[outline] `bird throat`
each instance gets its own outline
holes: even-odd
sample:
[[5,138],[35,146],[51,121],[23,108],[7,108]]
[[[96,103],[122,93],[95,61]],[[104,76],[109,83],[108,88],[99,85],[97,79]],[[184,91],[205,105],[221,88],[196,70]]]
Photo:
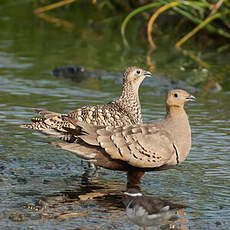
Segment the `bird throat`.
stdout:
[[[131,83],[127,83],[126,81],[123,86],[122,94],[118,101],[122,102],[124,103],[119,103],[122,108],[126,111],[127,111],[127,114],[133,114],[131,115],[135,117],[135,119],[134,123],[137,124],[142,123],[141,107],[139,99],[138,90],[138,88],[136,89],[135,90]],[[124,106],[125,104],[125,108]],[[128,105],[130,106],[127,106]]]
[[167,114],[166,116],[168,117],[169,116],[171,117],[177,115],[185,114],[185,112],[183,106],[175,106],[177,105],[173,106],[168,106],[167,104],[166,108]]

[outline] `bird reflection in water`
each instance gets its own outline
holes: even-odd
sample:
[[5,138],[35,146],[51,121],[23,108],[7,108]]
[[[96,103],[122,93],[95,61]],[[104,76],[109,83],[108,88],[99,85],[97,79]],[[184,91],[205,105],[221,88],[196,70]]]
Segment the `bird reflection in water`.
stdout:
[[[187,206],[185,204],[173,202],[163,198],[159,197],[155,197],[145,196],[138,190],[134,188],[129,188],[123,195],[122,201],[126,208],[126,213],[129,220],[135,224],[139,226],[143,227],[143,230],[152,229],[152,230],[163,229],[160,227],[164,226],[163,230],[164,229],[187,229],[186,226],[180,227],[172,224],[174,222],[178,219],[178,210],[182,213]],[[171,224],[168,224],[171,220]]]
[[[139,219],[149,217],[140,217],[145,212],[145,207],[143,203],[148,203],[147,212],[152,214],[151,211],[156,211],[153,214],[153,221],[149,227],[149,223],[145,224],[139,224],[139,226],[143,227],[147,230],[154,229],[173,229],[186,230],[188,221],[185,214],[184,209],[186,205],[170,201],[159,197],[155,197],[139,196],[143,194],[134,189],[128,189],[124,197],[121,191],[124,190],[124,184],[118,180],[112,179],[103,181],[98,177],[90,178],[88,174],[84,173],[81,178],[79,175],[57,181],[47,181],[46,184],[58,188],[63,187],[68,189],[52,194],[48,194],[40,199],[34,206],[26,207],[37,212],[42,220],[45,221],[49,219],[63,220],[68,221],[69,219],[76,218],[79,220],[79,224],[90,229],[94,229],[90,223],[92,216],[100,218],[101,229],[108,229],[112,226],[116,225],[118,229],[125,229],[130,228],[130,223],[125,222],[126,216],[124,216],[124,206],[122,200],[125,205],[127,214],[131,221],[137,224],[139,223]],[[136,196],[129,196],[129,193],[134,193],[132,192],[139,194]],[[144,208],[138,210],[138,205],[139,202]],[[176,219],[178,212],[180,212],[179,218]],[[137,210],[133,212],[134,208]],[[139,214],[139,217],[135,217]]]

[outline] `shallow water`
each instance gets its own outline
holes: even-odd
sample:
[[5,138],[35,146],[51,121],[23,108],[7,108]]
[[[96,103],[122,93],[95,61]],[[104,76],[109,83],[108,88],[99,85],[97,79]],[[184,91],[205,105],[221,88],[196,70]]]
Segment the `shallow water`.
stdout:
[[[89,29],[83,30],[85,21],[78,17],[79,25],[75,30],[67,31],[34,16],[32,12],[34,5],[18,5],[17,8],[7,5],[2,5],[0,9],[3,16],[0,20],[2,27],[0,42],[0,180],[0,221],[1,229],[138,229],[128,221],[120,201],[121,193],[125,188],[125,174],[101,169],[97,177],[92,177],[87,174],[87,166],[72,154],[58,149],[50,145],[47,137],[36,132],[19,128],[17,125],[27,122],[34,115],[31,108],[40,108],[60,112],[66,112],[87,104],[102,104],[118,96],[120,92],[120,72],[129,65],[140,65],[146,68],[144,51],[137,45],[141,52],[132,50],[124,52],[119,34],[107,33],[108,28],[103,28],[100,32]],[[183,84],[184,88],[191,90],[198,99],[196,103],[190,103],[185,107],[190,119],[192,130],[193,146],[188,159],[178,167],[167,171],[146,173],[141,185],[144,192],[157,196],[162,196],[185,203],[189,206],[181,216],[176,226],[181,229],[230,229],[230,156],[230,105],[229,101],[230,89],[225,84],[222,91],[206,91],[202,88],[196,88],[192,82],[194,75],[189,74],[190,78],[186,79],[182,77],[183,73],[178,74],[178,78],[172,77],[170,72],[171,66],[167,62],[158,64],[158,71],[161,65],[165,67],[165,77],[159,70],[152,79],[146,79],[140,90],[141,103],[145,122],[157,120],[164,117],[165,110],[164,105],[165,91],[176,86],[171,80],[175,80],[178,86],[177,79],[184,79]],[[55,66],[77,64],[82,65],[100,75],[100,79],[93,77],[81,82],[77,83],[68,79],[56,78],[50,74]],[[162,60],[168,55],[168,51],[161,50],[154,57]],[[39,201],[43,202],[46,209],[38,210],[42,206],[35,203]],[[198,78],[204,78],[204,72],[197,71]],[[223,76],[229,73],[223,71],[218,73]],[[72,217],[63,214],[72,214]]]

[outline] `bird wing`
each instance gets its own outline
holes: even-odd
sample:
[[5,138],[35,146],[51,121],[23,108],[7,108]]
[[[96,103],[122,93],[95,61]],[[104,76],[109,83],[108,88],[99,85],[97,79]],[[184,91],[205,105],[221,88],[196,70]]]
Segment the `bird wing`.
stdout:
[[[68,133],[73,134],[77,134],[79,131],[79,127],[73,125],[73,123],[82,122],[95,125],[112,126],[121,126],[125,124],[131,124],[132,122],[130,117],[126,115],[122,109],[115,102],[111,102],[105,105],[86,106],[79,108],[72,112],[65,114],[56,113],[51,111],[44,110],[38,109],[33,110],[42,117],[35,117],[31,119],[32,123],[30,124],[21,125],[21,127],[34,129],[39,130],[43,133],[53,135],[62,133],[63,135]],[[70,122],[67,120],[69,119],[73,120]]]
[[126,162],[130,165],[137,167],[144,168],[152,168],[159,167],[163,165],[170,159],[174,152],[173,143],[171,135],[164,129],[159,125],[148,124],[146,125],[142,125],[125,127],[113,128],[114,127],[99,128],[96,132],[95,136],[95,129],[92,133],[88,127],[88,134],[79,137],[87,143],[92,145],[101,146],[109,156],[113,159],[121,160]]

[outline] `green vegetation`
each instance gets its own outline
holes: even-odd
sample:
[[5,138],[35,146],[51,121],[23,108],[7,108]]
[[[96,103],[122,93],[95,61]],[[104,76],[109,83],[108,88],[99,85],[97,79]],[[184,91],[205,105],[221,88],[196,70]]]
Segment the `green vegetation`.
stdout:
[[[104,0],[79,1],[83,4],[89,4],[93,5],[97,8],[98,12],[105,11],[111,15],[112,14],[117,15],[118,13],[127,14],[121,24],[121,34],[125,45],[128,46],[128,40],[126,37],[126,31],[128,23],[132,23],[131,20],[135,15],[141,15],[143,19],[143,24],[147,22],[147,37],[151,47],[154,49],[155,45],[152,37],[154,24],[157,24],[157,29],[165,31],[171,27],[177,28],[176,33],[181,35],[175,43],[175,47],[180,48],[188,40],[195,35],[201,30],[207,32],[209,39],[218,40],[220,37],[222,42],[218,48],[219,53],[220,52],[229,48],[229,43],[230,35],[229,31],[230,25],[230,0],[213,0],[209,1],[205,0],[189,1],[184,1],[180,0],[176,1],[170,0],[159,0],[155,1],[145,0],[138,1],[130,0],[110,0],[112,1]],[[35,14],[42,14],[45,12],[76,2],[76,0],[64,0],[60,1],[49,1],[50,4],[46,5],[35,10]],[[216,35],[213,39],[213,34]],[[159,26],[158,22],[160,22],[160,26]]]
[[[4,0],[0,7],[0,11],[16,17],[15,23],[6,20],[2,20],[2,28],[12,32],[12,36],[20,31],[28,42],[21,44],[15,43],[13,49],[20,49],[23,54],[33,52],[36,56],[40,56],[40,61],[46,65],[49,70],[55,66],[72,63],[68,60],[76,60],[77,64],[96,69],[105,69],[113,71],[118,71],[129,65],[146,65],[153,72],[186,81],[190,79],[195,86],[202,87],[209,87],[229,89],[229,57],[230,45],[229,41],[230,35],[230,0],[201,0],[187,1],[159,0],[155,1],[145,0],[64,0]],[[55,65],[51,65],[52,56],[50,52],[44,55],[44,45],[50,40],[54,41],[49,44],[49,48],[57,51],[68,57],[58,59]],[[25,23],[17,23],[20,18],[25,18]],[[68,53],[65,49],[66,46],[71,48]],[[122,39],[125,45],[130,49],[124,49]]]
[[[187,19],[182,23],[191,23],[197,24],[192,31],[188,33],[176,43],[176,47],[178,48],[187,40],[195,34],[201,29],[205,28],[210,32],[216,33],[218,35],[230,39],[230,33],[226,31],[230,26],[229,22],[230,10],[230,2],[226,0],[220,0],[212,4],[204,0],[196,1],[166,1],[158,0],[158,1],[141,6],[134,10],[126,17],[121,26],[121,33],[123,37],[126,44],[125,31],[127,24],[132,17],[143,12],[147,10],[153,9],[155,10],[153,14],[148,23],[148,34],[149,42],[153,48],[151,37],[151,31],[152,26],[151,19],[155,19],[162,13],[167,10],[174,11],[171,13],[177,14],[181,16],[178,21],[178,25],[182,20]],[[213,25],[212,26],[211,22],[218,19],[218,22]]]

